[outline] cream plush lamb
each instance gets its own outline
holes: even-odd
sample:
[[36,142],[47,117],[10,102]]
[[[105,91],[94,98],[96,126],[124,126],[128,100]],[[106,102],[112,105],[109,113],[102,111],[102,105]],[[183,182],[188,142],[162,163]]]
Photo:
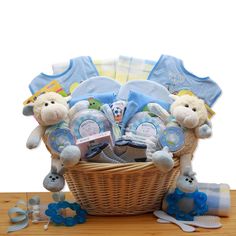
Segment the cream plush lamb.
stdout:
[[67,103],[69,99],[61,96],[60,94],[53,92],[49,92],[39,96],[34,103],[30,103],[23,108],[23,114],[27,116],[33,115],[39,124],[32,132],[29,137],[27,141],[26,146],[30,149],[36,148],[40,143],[41,139],[44,139],[46,145],[51,154],[52,158],[52,163],[51,172],[45,177],[44,182],[44,187],[48,190],[54,192],[60,191],[64,186],[64,179],[62,175],[64,170],[64,168],[73,166],[79,162],[81,154],[79,148],[75,144],[75,140],[68,127],[68,117],[69,107]]
[[[162,171],[167,172],[173,168],[174,164],[172,157],[176,157],[180,158],[180,176],[184,176],[193,177],[195,173],[194,173],[192,169],[191,162],[193,155],[198,143],[198,138],[206,138],[210,137],[212,132],[210,122],[208,121],[207,110],[205,106],[204,101],[194,96],[186,95],[181,96],[171,95],[174,100],[171,106],[170,110],[170,114],[162,110],[155,104],[149,104],[149,110],[156,110],[155,114],[156,113],[162,113],[162,117],[164,116],[166,120],[171,116],[175,119],[176,124],[183,128],[185,137],[184,147],[173,154],[168,151],[168,148],[164,147],[163,150],[157,151],[152,155],[152,160]],[[181,184],[185,186],[185,182]]]

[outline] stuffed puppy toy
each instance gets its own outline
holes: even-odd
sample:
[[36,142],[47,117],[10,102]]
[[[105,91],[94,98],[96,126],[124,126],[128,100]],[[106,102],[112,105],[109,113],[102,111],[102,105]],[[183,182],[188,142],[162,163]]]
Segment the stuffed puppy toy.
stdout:
[[[45,178],[44,183],[44,187],[48,190],[54,192],[60,191],[64,186],[64,179],[62,175],[65,168],[73,166],[79,162],[81,154],[79,148],[75,144],[75,140],[68,127],[68,117],[69,107],[67,103],[70,98],[68,97],[63,97],[59,94],[54,92],[49,92],[43,94],[39,96],[35,102],[27,105],[23,108],[23,114],[27,116],[33,115],[39,124],[32,132],[29,137],[26,144],[27,148],[32,149],[38,147],[40,143],[41,139],[43,139],[45,143],[47,148],[50,152],[52,156],[52,167],[50,172]],[[58,168],[58,163],[60,163],[60,168]]]
[[[170,114],[163,110],[157,105],[149,104],[149,109],[156,114],[159,112],[166,121],[172,117],[176,126],[182,127],[184,134],[184,144],[182,148],[173,153],[169,152],[168,148],[164,147],[163,150],[157,151],[152,155],[152,160],[162,171],[166,172],[172,169],[174,165],[173,156],[180,158],[180,176],[178,181],[177,179],[179,185],[181,185],[182,176],[193,178],[195,174],[192,169],[191,162],[193,155],[198,143],[198,138],[206,138],[210,137],[212,133],[211,126],[210,122],[208,121],[207,112],[204,101],[194,96],[187,95],[179,96],[174,95],[170,95],[174,100],[170,108]],[[183,181],[183,189],[185,184]],[[185,191],[189,191],[186,188]]]

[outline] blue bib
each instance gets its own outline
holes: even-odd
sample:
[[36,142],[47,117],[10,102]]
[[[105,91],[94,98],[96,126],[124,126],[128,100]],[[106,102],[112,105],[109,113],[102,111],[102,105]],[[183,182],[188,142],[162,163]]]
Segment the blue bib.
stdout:
[[193,92],[196,96],[204,100],[207,105],[212,106],[217,99],[221,95],[221,90],[219,86],[213,81],[208,77],[200,78],[186,70],[183,64],[182,60],[176,58],[171,56],[162,55],[158,61],[149,75],[148,80],[154,81],[164,86],[173,94],[177,93],[182,90],[189,90]]
[[69,65],[65,71],[61,73],[53,75],[49,75],[42,73],[40,74],[32,80],[29,86],[29,88],[32,94],[36,93],[39,90],[54,80],[57,80],[67,94],[71,93],[73,87],[92,77],[97,76],[98,76],[98,74],[97,70],[90,57],[84,56],[83,57],[79,57],[77,58],[71,59]]

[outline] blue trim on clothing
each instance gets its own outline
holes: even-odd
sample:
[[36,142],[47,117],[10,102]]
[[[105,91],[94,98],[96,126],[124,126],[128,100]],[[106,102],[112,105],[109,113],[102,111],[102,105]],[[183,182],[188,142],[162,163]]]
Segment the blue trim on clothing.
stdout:
[[32,95],[33,94],[35,93],[32,88],[31,84],[29,84],[28,87]]
[[163,54],[162,54],[159,59],[156,63],[151,71],[148,76],[147,80],[149,80],[150,76],[152,75],[154,70],[156,70],[156,66],[157,67],[164,56]]
[[179,60],[180,62],[181,63],[176,65],[181,67],[179,68],[185,73],[191,76],[198,81],[207,80],[211,79],[208,77],[199,77],[194,74],[190,72],[185,68],[182,60]]
[[88,57],[89,59],[94,68],[95,72],[96,71],[98,77],[99,75],[99,73],[91,57],[89,55]]
[[213,106],[213,105],[216,101],[221,95],[222,94],[222,90],[219,91],[219,92],[213,100],[210,105],[208,104],[210,107]]
[[41,73],[39,74],[45,77],[52,78],[56,78],[60,77],[64,75],[69,71],[70,71],[74,64],[74,63],[73,59],[70,59],[69,64],[69,66],[65,69],[66,70],[62,72],[57,74],[52,75],[44,74],[46,73]]

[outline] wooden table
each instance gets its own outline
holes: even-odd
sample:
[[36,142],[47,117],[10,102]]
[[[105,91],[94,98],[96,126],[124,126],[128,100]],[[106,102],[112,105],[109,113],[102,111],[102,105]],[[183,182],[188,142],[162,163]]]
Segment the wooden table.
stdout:
[[[160,224],[156,222],[156,218],[151,214],[143,214],[145,215],[134,216],[112,217],[108,217],[88,216],[88,220],[85,224],[77,225],[73,227],[56,226],[50,225],[48,230],[44,231],[43,227],[44,223],[36,224],[31,223],[28,227],[20,231],[8,234],[11,235],[22,235],[26,236],[31,235],[33,236],[38,235],[51,235],[55,236],[66,235],[72,235],[87,236],[91,235],[95,236],[98,235],[107,236],[105,235],[114,236],[130,236],[134,235],[137,236],[141,235],[148,236],[161,236],[165,235],[174,236],[184,235],[188,234],[181,231],[177,226],[170,224]],[[19,199],[23,199],[25,200],[35,195],[39,195],[42,202],[52,202],[50,193],[0,193],[0,236],[7,235],[6,231],[9,225],[10,225],[7,213],[8,209],[14,206]],[[202,236],[213,235],[236,236],[236,191],[231,191],[232,201],[232,207],[231,216],[228,218],[222,218],[223,227],[219,229],[199,229],[192,235]],[[72,200],[73,198],[71,194],[67,192],[67,200]]]

